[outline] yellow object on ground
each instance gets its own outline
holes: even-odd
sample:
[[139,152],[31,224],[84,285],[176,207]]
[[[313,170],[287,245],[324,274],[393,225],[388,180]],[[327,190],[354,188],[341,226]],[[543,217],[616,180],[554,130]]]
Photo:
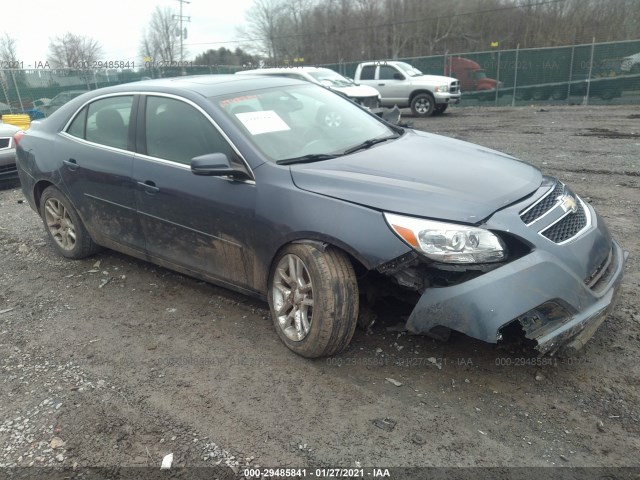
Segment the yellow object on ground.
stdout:
[[6,114],[2,116],[2,122],[6,124],[11,124],[16,126],[24,130],[28,129],[30,125],[31,120],[29,114]]

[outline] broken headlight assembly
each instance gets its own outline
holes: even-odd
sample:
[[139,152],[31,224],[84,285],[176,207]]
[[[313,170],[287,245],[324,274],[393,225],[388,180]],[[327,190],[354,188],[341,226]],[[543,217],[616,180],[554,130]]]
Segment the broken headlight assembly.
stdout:
[[418,252],[435,261],[444,263],[463,264],[493,263],[507,260],[507,249],[505,243],[497,236],[488,230],[476,227],[428,220],[388,213],[384,213],[384,217],[391,228],[397,235]]

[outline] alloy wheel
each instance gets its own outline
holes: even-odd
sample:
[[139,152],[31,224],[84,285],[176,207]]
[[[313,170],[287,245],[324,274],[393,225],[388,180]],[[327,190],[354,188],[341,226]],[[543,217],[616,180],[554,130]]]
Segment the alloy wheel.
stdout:
[[314,302],[313,287],[308,269],[302,260],[297,255],[287,254],[281,258],[277,266],[272,288],[273,305],[277,318],[277,323],[287,338],[293,341],[302,341],[308,334],[311,328]]

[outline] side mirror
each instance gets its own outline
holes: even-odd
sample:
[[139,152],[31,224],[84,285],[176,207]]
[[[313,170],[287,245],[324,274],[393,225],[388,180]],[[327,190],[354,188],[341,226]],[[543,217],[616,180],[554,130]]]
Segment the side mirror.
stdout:
[[249,178],[249,176],[244,168],[238,168],[232,167],[228,157],[222,153],[213,153],[196,157],[191,160],[190,167],[193,174],[203,176],[227,176],[242,179]]
[[394,73],[393,78],[395,80],[404,80],[405,78],[402,74],[398,73]]

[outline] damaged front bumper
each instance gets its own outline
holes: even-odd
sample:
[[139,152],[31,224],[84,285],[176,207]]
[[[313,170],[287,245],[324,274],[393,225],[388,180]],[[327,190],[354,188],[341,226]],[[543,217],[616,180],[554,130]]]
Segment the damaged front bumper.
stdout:
[[[577,196],[565,184],[546,176],[539,189],[531,195],[493,214],[481,227],[497,233],[510,243],[510,259],[471,278],[441,287],[413,288],[421,294],[407,322],[406,329],[412,332],[427,334],[443,327],[461,332],[471,337],[490,343],[496,343],[517,333],[534,342],[540,354],[553,354],[562,349],[580,350],[614,307],[620,291],[627,254],[611,236],[603,220],[592,207]],[[432,269],[443,269],[442,265],[433,264]]]
[[454,286],[426,289],[413,310],[406,324],[407,330],[414,333],[428,333],[437,327],[446,327],[490,343],[496,343],[503,339],[503,333],[507,327],[519,324],[526,338],[535,341],[537,350],[542,354],[553,354],[562,349],[576,351],[582,348],[613,308],[619,295],[625,262],[628,254],[612,239],[610,253],[595,277],[582,279],[575,275],[575,271],[548,250],[537,249],[518,259],[470,280]]

